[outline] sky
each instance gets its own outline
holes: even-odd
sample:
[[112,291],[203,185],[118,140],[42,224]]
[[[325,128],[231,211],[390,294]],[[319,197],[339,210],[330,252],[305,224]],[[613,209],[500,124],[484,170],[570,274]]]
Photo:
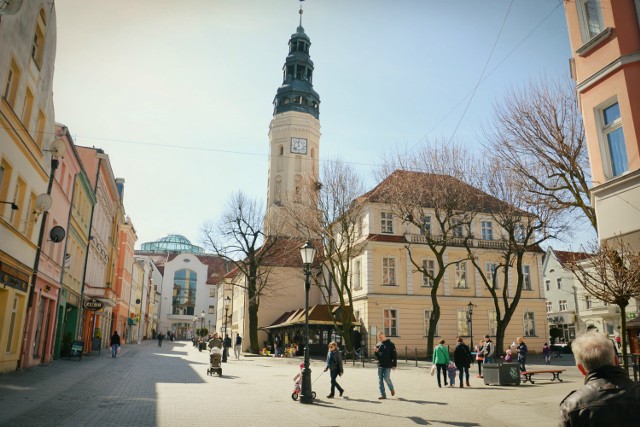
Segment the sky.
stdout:
[[[77,145],[101,148],[109,155],[114,174],[125,179],[125,208],[137,231],[137,246],[173,233],[185,235],[193,244],[202,244],[201,227],[206,222],[217,220],[233,192],[240,191],[266,202],[268,163],[268,129],[273,113],[273,98],[282,81],[282,69],[288,50],[287,42],[299,24],[299,6],[303,4],[302,24],[311,41],[310,55],[314,65],[314,89],[320,94],[320,161],[337,158],[353,162],[370,189],[375,186],[374,169],[386,155],[401,147],[414,147],[432,140],[452,137],[473,148],[482,146],[481,128],[491,120],[493,106],[510,89],[542,76],[560,79],[568,78],[570,49],[562,0],[304,0],[182,0],[57,0],[57,49],[54,79],[54,101],[56,121],[67,126]],[[569,242],[557,242],[553,248],[565,247]]]

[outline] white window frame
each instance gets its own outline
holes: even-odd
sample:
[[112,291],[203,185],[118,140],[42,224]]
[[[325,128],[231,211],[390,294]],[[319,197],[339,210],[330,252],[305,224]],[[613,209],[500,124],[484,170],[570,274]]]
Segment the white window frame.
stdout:
[[[397,261],[395,257],[383,257],[382,262],[382,286],[397,286],[397,271],[396,273],[397,265]],[[391,280],[389,283],[386,279],[391,278]],[[390,265],[389,261],[392,261],[392,265]]]
[[[434,283],[432,277],[436,276],[435,275],[435,261],[432,259],[423,259],[422,262],[423,274],[422,287],[432,288]],[[431,276],[430,278],[424,271],[427,271]]]
[[488,310],[488,335],[491,336],[496,336],[497,334],[497,317],[495,309],[492,309]]
[[468,310],[465,308],[457,308],[457,332],[458,336],[469,336]]
[[[600,149],[602,158],[602,166],[606,179],[611,179],[624,174],[629,171],[629,156],[627,150],[626,138],[624,136],[624,129],[621,116],[623,112],[620,112],[620,117],[608,124],[605,124],[604,111],[616,105],[620,108],[621,107],[616,97],[610,99],[606,102],[596,107],[596,120],[598,128]],[[618,130],[622,130],[622,137],[626,164],[625,169],[617,174],[614,173],[613,157],[611,153],[609,142],[609,136]]]
[[550,291],[550,285],[551,281],[549,280],[545,280],[545,287],[546,291]]
[[491,221],[482,221],[481,224],[481,230],[482,240],[493,240],[493,236],[492,223]]
[[568,309],[568,304],[566,299],[562,300],[559,300],[558,302],[559,306],[559,310],[560,312],[567,311]]
[[[429,321],[430,317],[432,310],[433,309],[425,309],[424,312],[424,337],[428,337]],[[435,334],[434,336],[439,336],[439,325],[440,324],[436,323]]]
[[420,231],[421,234],[426,236],[430,236],[432,233],[432,228],[431,215],[425,215],[423,218],[422,224],[422,228]]
[[386,234],[393,234],[393,213],[386,211],[382,211],[380,214],[380,219],[381,233]]
[[383,331],[387,337],[398,337],[398,318],[399,313],[398,309],[391,307],[383,309],[382,315],[383,321]]
[[528,265],[524,265],[522,266],[523,272],[523,290],[531,291],[532,290],[532,286],[530,270],[530,266]]
[[353,288],[354,290],[358,290],[362,289],[361,272],[361,260],[357,259],[353,262],[352,282]]
[[[497,263],[493,262],[485,262],[485,276],[491,285],[493,285],[494,283],[494,277],[496,274],[497,267]],[[495,280],[495,285],[494,289],[499,289],[499,279]]]
[[553,311],[553,303],[550,301],[546,301],[546,312],[549,313]]
[[[604,20],[603,18],[601,2],[600,0],[576,0],[576,4],[581,35],[584,44],[605,30]],[[598,26],[596,31],[590,30],[589,21],[588,7],[597,7],[597,17],[591,17],[596,18]]]
[[532,311],[525,311],[523,314],[523,336],[528,337],[533,337],[537,336],[536,334],[535,319],[535,313]]
[[463,238],[464,236],[464,230],[462,222],[460,219],[454,219],[451,221],[452,229],[452,236],[455,238]]
[[556,279],[557,289],[561,289],[562,287],[562,278],[558,278]]
[[454,276],[454,280],[455,288],[460,289],[469,289],[467,262],[465,261],[461,261],[455,265]]

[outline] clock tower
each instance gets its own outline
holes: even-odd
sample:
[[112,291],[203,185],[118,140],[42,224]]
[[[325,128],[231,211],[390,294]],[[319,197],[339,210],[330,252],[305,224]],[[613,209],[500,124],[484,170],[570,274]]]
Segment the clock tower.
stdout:
[[301,24],[302,8],[300,14],[300,24],[289,40],[289,51],[284,64],[282,85],[278,88],[274,100],[274,113],[269,129],[269,161],[267,207],[265,226],[266,233],[277,232],[293,237],[301,234],[292,227],[271,231],[269,224],[275,224],[275,218],[284,219],[289,215],[282,211],[288,207],[316,208],[315,191],[318,181],[320,128],[319,117],[319,96],[313,89],[313,75],[314,67],[309,54],[311,43]]

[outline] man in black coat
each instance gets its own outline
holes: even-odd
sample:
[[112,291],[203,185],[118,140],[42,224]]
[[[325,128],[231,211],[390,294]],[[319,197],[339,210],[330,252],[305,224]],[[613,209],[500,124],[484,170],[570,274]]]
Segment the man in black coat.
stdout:
[[561,415],[560,426],[586,426],[591,425],[638,426],[638,405],[640,401],[640,385],[631,381],[625,371],[618,366],[618,360],[616,352],[610,340],[603,333],[595,332],[585,332],[572,343],[572,348],[578,369],[585,377],[585,385],[579,389],[569,394],[560,404]]
[[386,336],[383,332],[379,332],[378,335],[379,341],[376,345],[375,352],[378,362],[378,374],[380,394],[379,399],[386,399],[386,395],[384,383],[386,383],[393,397],[395,394],[395,390],[390,377],[390,373],[392,369],[395,370],[397,365],[397,354],[395,346]]

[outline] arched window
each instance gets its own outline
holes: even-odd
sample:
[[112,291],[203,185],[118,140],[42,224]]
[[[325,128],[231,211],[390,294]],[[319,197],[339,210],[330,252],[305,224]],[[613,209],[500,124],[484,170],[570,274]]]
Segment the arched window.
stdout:
[[177,315],[194,315],[194,312],[196,300],[196,293],[197,273],[189,269],[183,269],[175,272],[173,280],[172,307],[172,314]]

